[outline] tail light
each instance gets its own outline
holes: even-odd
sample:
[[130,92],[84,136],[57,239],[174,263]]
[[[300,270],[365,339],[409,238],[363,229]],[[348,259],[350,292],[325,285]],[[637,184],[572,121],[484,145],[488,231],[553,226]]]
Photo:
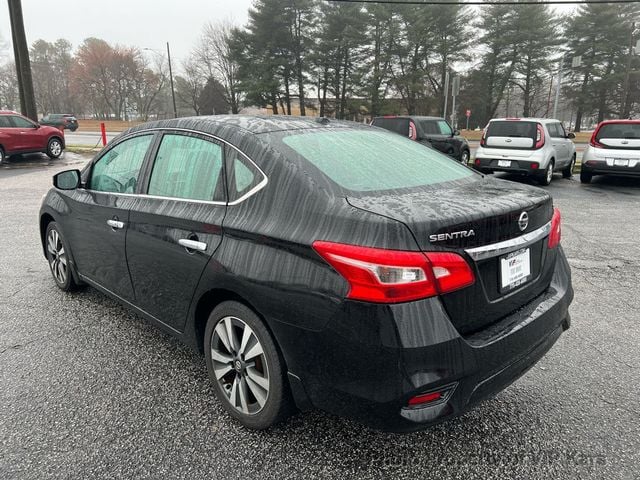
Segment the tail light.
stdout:
[[409,138],[412,140],[416,140],[417,138],[417,131],[415,123],[412,121],[410,121],[409,124]]
[[600,124],[594,131],[592,135],[589,143],[592,147],[599,148],[606,148],[597,140],[597,136],[600,128]]
[[545,143],[545,139],[544,130],[541,124],[537,124],[537,129],[536,138],[535,149],[539,149],[543,147]]
[[561,215],[559,209],[554,208],[554,210],[551,222],[551,230],[548,239],[548,248],[553,248],[557,247],[560,243],[561,239]]
[[486,145],[486,136],[487,130],[486,127],[483,131],[480,141],[480,145],[481,147],[485,147]]
[[475,277],[468,263],[458,254],[447,252],[423,252],[391,250],[321,241],[315,241],[313,245],[314,250],[348,281],[350,288],[346,298],[379,303],[398,303],[436,296],[466,287],[475,282]]

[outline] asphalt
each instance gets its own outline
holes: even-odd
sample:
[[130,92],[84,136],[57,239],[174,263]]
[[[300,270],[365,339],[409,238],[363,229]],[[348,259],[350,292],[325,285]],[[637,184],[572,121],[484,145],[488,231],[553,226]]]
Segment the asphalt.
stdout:
[[640,479],[640,294],[640,179],[596,178],[590,187],[557,175],[549,188],[563,216],[563,245],[573,270],[575,300],[571,308],[573,326],[532,370],[502,393],[460,417],[419,433],[401,435],[381,433],[321,412],[302,414],[267,432],[249,432],[227,417],[214,397],[202,358],[91,287],[75,294],[64,294],[55,287],[40,247],[37,224],[38,207],[55,171],[82,166],[87,158],[69,153],[55,162],[32,160],[0,167],[0,467],[1,479],[83,478],[296,479],[324,478],[403,479],[430,478],[537,479],[576,478]]

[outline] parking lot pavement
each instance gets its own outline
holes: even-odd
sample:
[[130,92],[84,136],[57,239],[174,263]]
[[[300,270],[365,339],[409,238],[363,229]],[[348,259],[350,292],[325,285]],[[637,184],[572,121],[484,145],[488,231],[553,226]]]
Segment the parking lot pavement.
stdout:
[[[55,287],[39,246],[37,214],[41,197],[49,187],[51,175],[63,165],[37,168],[0,168],[0,479],[85,478],[222,478],[226,479],[377,478],[593,478],[632,479],[640,477],[640,294],[640,180],[597,178],[588,186],[557,176],[549,188],[563,214],[563,244],[573,269],[575,300],[571,309],[573,326],[535,367],[501,394],[465,415],[422,432],[404,435],[382,433],[318,412],[296,416],[287,423],[268,432],[248,432],[226,416],[213,396],[202,358],[90,287],[77,294],[64,294]],[[84,158],[66,161],[82,163]]]

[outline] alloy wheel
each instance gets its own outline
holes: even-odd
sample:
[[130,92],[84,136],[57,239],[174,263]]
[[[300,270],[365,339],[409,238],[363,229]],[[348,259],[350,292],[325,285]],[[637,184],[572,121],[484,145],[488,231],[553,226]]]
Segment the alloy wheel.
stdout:
[[47,251],[49,255],[49,262],[52,273],[57,282],[61,285],[66,284],[68,273],[67,262],[67,258],[64,246],[57,230],[53,229],[48,233],[47,244]]
[[551,183],[553,176],[553,165],[554,164],[550,163],[547,169],[546,174],[546,180],[547,184]]
[[470,157],[469,152],[465,151],[463,151],[461,159],[461,163],[465,165],[467,165]]
[[266,403],[269,395],[269,371],[264,349],[254,331],[243,321],[238,317],[228,316],[221,319],[214,328],[211,340],[211,356],[216,380],[224,393],[228,402],[237,410],[244,414],[252,415],[260,412]]
[[60,142],[56,140],[52,140],[50,144],[50,153],[54,156],[59,156],[62,152],[62,146]]

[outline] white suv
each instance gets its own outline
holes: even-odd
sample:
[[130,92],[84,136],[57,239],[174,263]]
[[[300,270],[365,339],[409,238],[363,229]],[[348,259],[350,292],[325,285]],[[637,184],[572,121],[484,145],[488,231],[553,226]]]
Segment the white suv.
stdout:
[[567,133],[560,121],[552,119],[522,118],[502,118],[491,120],[485,129],[474,162],[474,168],[482,172],[489,173],[501,171],[523,174],[535,177],[541,185],[549,185],[552,179],[554,171],[561,171],[565,178],[571,177],[576,160],[576,150],[572,140],[576,136],[572,133]]
[[640,120],[610,120],[602,122],[598,125],[583,155],[580,179],[582,183],[589,183],[594,175],[612,174],[619,175],[640,176]]

